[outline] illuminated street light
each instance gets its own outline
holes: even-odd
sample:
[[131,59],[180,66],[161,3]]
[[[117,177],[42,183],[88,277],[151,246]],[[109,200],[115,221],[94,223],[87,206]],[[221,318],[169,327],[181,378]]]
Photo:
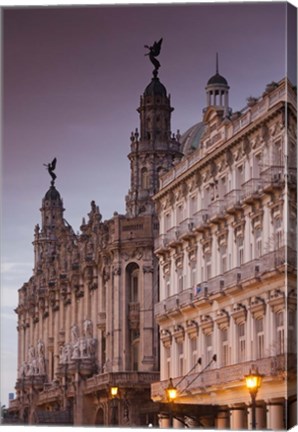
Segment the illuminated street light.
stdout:
[[260,374],[259,373],[257,368],[252,367],[250,370],[249,374],[245,376],[246,384],[247,389],[248,389],[251,396],[252,406],[252,429],[255,430],[256,428],[256,398],[258,391],[261,386],[262,380],[262,375]]
[[177,395],[177,388],[173,385],[172,378],[169,379],[169,384],[166,390],[167,397],[170,402],[172,402],[176,399]]
[[110,391],[111,397],[113,398],[117,397],[118,393],[118,387],[116,386],[112,387],[111,386]]

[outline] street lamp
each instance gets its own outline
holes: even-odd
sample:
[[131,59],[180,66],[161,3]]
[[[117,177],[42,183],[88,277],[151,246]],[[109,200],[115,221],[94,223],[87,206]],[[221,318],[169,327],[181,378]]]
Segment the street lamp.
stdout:
[[257,393],[261,385],[262,381],[262,376],[263,375],[259,374],[258,369],[253,366],[250,370],[248,375],[245,376],[246,384],[247,389],[248,389],[251,396],[252,406],[252,429],[255,430],[256,428],[256,399]]
[[168,400],[170,408],[170,427],[173,427],[173,404],[177,396],[177,389],[173,384],[172,378],[170,378],[169,381],[169,383],[166,389],[167,400]]
[[176,399],[177,395],[177,388],[173,385],[172,378],[170,378],[169,381],[168,387],[166,389],[167,399],[168,397],[169,402],[173,402]]
[[116,386],[114,386],[110,388],[110,393],[112,398],[113,398],[117,397],[118,393],[118,387]]
[[116,425],[117,423],[116,409],[117,403],[116,399],[118,396],[118,392],[119,388],[117,386],[114,386],[110,387],[110,394],[112,401],[111,400],[112,410],[112,416],[111,421],[112,425]]

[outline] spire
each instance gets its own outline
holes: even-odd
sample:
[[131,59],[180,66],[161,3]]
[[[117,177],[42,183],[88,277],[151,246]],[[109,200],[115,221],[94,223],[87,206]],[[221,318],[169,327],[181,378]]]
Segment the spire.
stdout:
[[218,61],[218,52],[216,52],[216,74],[220,73],[219,72]]

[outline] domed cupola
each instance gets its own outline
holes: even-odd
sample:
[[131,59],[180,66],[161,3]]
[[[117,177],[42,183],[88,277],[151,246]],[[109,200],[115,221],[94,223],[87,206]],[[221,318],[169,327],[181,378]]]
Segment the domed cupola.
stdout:
[[60,194],[57,190],[54,185],[51,185],[49,189],[46,193],[42,201],[42,206],[41,210],[42,216],[42,229],[48,232],[49,231],[55,230],[58,226],[63,225],[63,211],[64,213],[63,203]]
[[207,104],[206,111],[210,106],[219,111],[223,111],[223,115],[227,117],[229,110],[229,88],[227,80],[223,76],[219,74],[218,67],[218,54],[216,54],[216,73],[208,80],[206,88]]
[[165,87],[160,81],[158,77],[153,77],[151,82],[146,88],[144,92],[144,97],[149,96],[161,96],[165,97],[167,96],[167,92]]
[[54,204],[54,206],[62,204],[62,200],[60,194],[55,187],[55,186],[52,185],[45,195],[43,201],[47,201],[52,204]]

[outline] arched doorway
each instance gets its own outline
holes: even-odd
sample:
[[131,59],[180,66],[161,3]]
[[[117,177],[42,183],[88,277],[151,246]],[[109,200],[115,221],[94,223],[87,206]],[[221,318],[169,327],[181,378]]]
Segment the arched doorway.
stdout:
[[102,407],[98,408],[96,415],[95,422],[96,425],[104,425],[104,411]]

